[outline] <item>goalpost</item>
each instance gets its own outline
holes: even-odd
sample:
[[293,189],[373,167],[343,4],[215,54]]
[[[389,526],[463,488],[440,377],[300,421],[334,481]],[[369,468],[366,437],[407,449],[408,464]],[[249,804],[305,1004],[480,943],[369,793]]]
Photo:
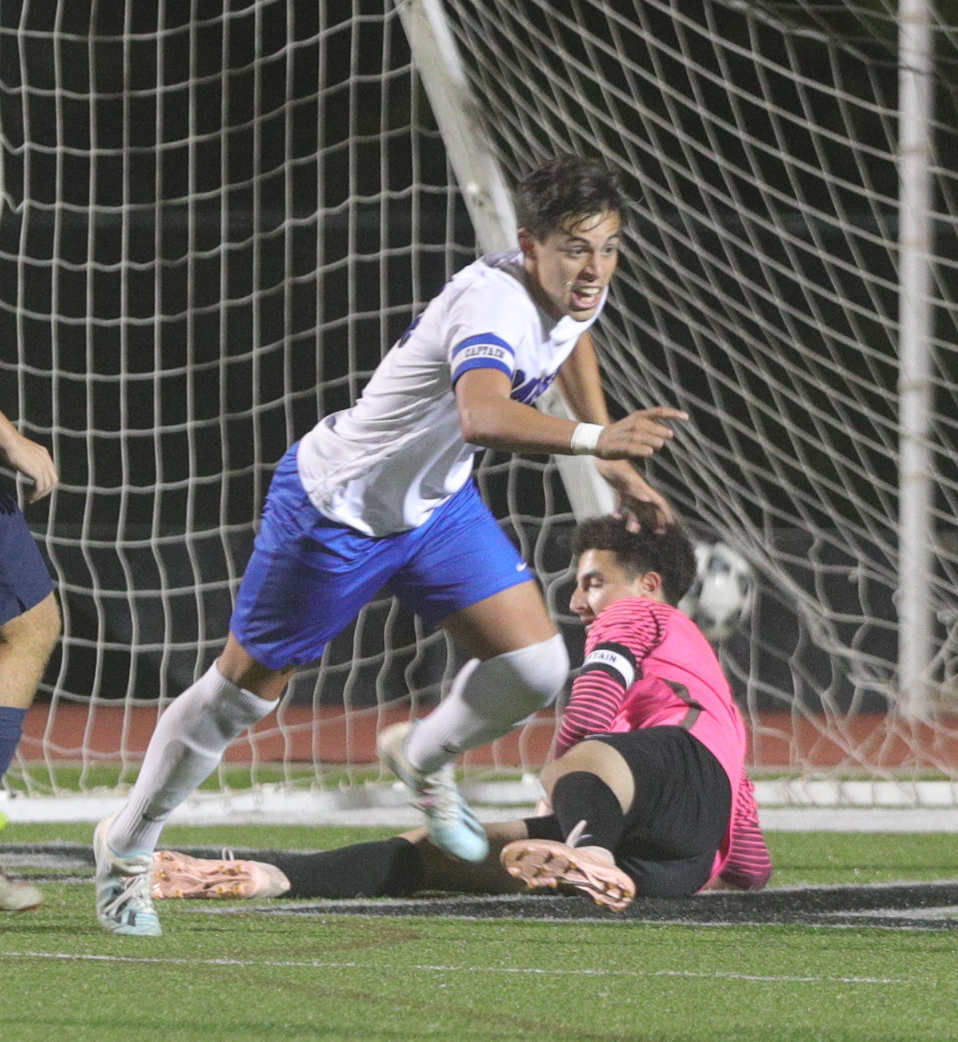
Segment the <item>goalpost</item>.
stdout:
[[[687,408],[694,421],[648,469],[699,538],[728,542],[752,563],[759,587],[748,625],[719,648],[750,725],[753,765],[767,799],[954,807],[958,790],[958,408],[956,178],[946,159],[958,145],[958,25],[932,19],[933,61],[899,66],[896,20],[885,5],[651,0],[405,0],[251,0],[71,5],[59,0],[22,0],[0,12],[0,144],[3,150],[0,228],[0,407],[54,452],[63,480],[49,504],[27,514],[56,575],[65,629],[6,784],[31,805],[79,789],[95,802],[132,781],[157,715],[219,652],[273,463],[320,415],[347,405],[412,315],[479,250],[509,241],[509,188],[521,170],[562,148],[601,155],[621,170],[630,192],[629,243],[600,331],[607,390],[619,411],[661,402]],[[380,797],[371,736],[388,719],[428,710],[455,671],[454,650],[387,599],[371,604],[313,668],[297,677],[278,712],[231,749],[212,790],[224,808],[239,788],[315,793],[346,805]],[[575,659],[583,638],[569,612],[568,536],[576,515],[592,508],[586,472],[571,477],[551,459],[484,456],[482,491],[539,574]],[[910,77],[930,89],[922,169],[927,179],[928,250],[903,239],[902,194],[923,124],[898,116]],[[548,752],[554,720],[545,713],[523,731],[465,758],[471,778],[534,770]],[[907,606],[925,619],[927,662],[912,655],[903,689],[899,643]],[[925,578],[903,574],[900,513],[927,536],[915,541]],[[917,459],[927,507],[902,490],[898,466]],[[898,300],[908,257],[925,268],[927,289]],[[922,348],[918,393],[903,364],[907,328]],[[902,400],[925,403],[906,426]]]

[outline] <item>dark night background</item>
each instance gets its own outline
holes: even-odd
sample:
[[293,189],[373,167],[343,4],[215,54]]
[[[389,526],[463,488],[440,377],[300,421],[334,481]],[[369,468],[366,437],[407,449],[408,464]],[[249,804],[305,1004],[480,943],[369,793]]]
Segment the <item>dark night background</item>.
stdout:
[[[346,406],[410,317],[477,248],[393,5],[371,2],[209,3],[154,5],[3,3],[0,24],[5,207],[0,225],[0,407],[53,449],[63,477],[50,514],[29,512],[58,576],[68,639],[47,680],[69,694],[173,696],[218,652],[273,463],[322,414]],[[591,3],[453,3],[446,5],[493,143],[509,178],[561,146],[618,157],[634,202],[631,246],[603,326],[610,396],[617,411],[668,400],[694,413],[697,431],[651,471],[698,534],[732,540],[752,558],[763,586],[752,627],[726,647],[727,665],[750,708],[832,700],[847,707],[883,709],[896,653],[896,323],[894,111],[897,87],[893,37],[883,19],[807,13],[801,5],[647,4],[618,0],[601,19]],[[557,611],[565,612],[568,505],[552,464],[534,459],[515,476],[491,454],[483,471],[484,492],[538,567]],[[355,630],[336,641],[321,681],[322,699],[399,697],[409,684],[434,696],[443,665],[441,641],[383,663],[374,646],[387,625],[408,646],[416,624],[383,602],[365,617],[358,672],[348,681]],[[938,523],[954,532],[956,398],[954,220],[937,227],[939,382],[934,450]],[[937,98],[941,156],[954,146],[953,39],[941,33]],[[954,550],[939,551],[931,603],[953,604],[957,564]],[[954,175],[942,160],[935,206],[954,214]],[[297,686],[297,697],[312,697],[312,677]],[[714,46],[704,29],[719,26],[723,45]],[[841,142],[852,128],[860,147]]]

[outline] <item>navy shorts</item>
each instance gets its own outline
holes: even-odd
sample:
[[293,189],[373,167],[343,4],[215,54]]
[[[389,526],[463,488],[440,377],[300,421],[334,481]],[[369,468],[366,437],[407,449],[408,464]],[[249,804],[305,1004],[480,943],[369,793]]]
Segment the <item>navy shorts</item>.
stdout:
[[383,537],[370,537],[323,516],[312,504],[299,478],[294,444],[279,463],[270,486],[259,533],[239,591],[229,628],[253,658],[272,669],[304,665],[320,658],[327,642],[343,629],[381,591],[395,596],[429,625],[501,591],[534,578],[530,570],[481,499],[472,480],[435,511],[425,523],[414,529]]
[[0,625],[22,614],[42,601],[52,592],[53,586],[47,566],[16,502],[10,495],[0,492]]
[[[634,731],[590,736],[615,748],[630,767],[635,783],[635,801],[625,819],[623,837],[614,852],[616,864],[634,880],[639,895],[654,897],[690,896],[702,888],[711,876],[715,856],[725,834],[730,819],[732,798],[728,777],[716,757],[684,728],[677,726],[658,726]],[[531,838],[563,840],[555,817],[525,819]]]

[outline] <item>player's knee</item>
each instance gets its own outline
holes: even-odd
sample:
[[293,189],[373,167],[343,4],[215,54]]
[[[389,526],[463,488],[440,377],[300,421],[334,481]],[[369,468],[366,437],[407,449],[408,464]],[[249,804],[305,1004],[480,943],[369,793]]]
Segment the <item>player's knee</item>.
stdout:
[[509,675],[508,680],[510,699],[518,718],[525,717],[551,705],[562,689],[569,672],[568,652],[560,635],[556,634],[551,638],[499,656],[494,661],[500,662]]
[[566,775],[574,773],[582,773],[597,774],[595,757],[589,756],[588,751],[581,747],[599,744],[585,739],[559,757],[550,761],[540,771],[539,779],[546,791],[550,796],[556,783]]

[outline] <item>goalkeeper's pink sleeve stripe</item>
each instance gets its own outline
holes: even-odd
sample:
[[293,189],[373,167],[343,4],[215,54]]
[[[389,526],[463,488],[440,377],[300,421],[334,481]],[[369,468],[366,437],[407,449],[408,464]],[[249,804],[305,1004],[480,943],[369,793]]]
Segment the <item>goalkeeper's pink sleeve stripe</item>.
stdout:
[[620,682],[599,671],[580,675],[574,682],[570,701],[563,715],[555,755],[559,756],[587,735],[608,732],[626,694]]

